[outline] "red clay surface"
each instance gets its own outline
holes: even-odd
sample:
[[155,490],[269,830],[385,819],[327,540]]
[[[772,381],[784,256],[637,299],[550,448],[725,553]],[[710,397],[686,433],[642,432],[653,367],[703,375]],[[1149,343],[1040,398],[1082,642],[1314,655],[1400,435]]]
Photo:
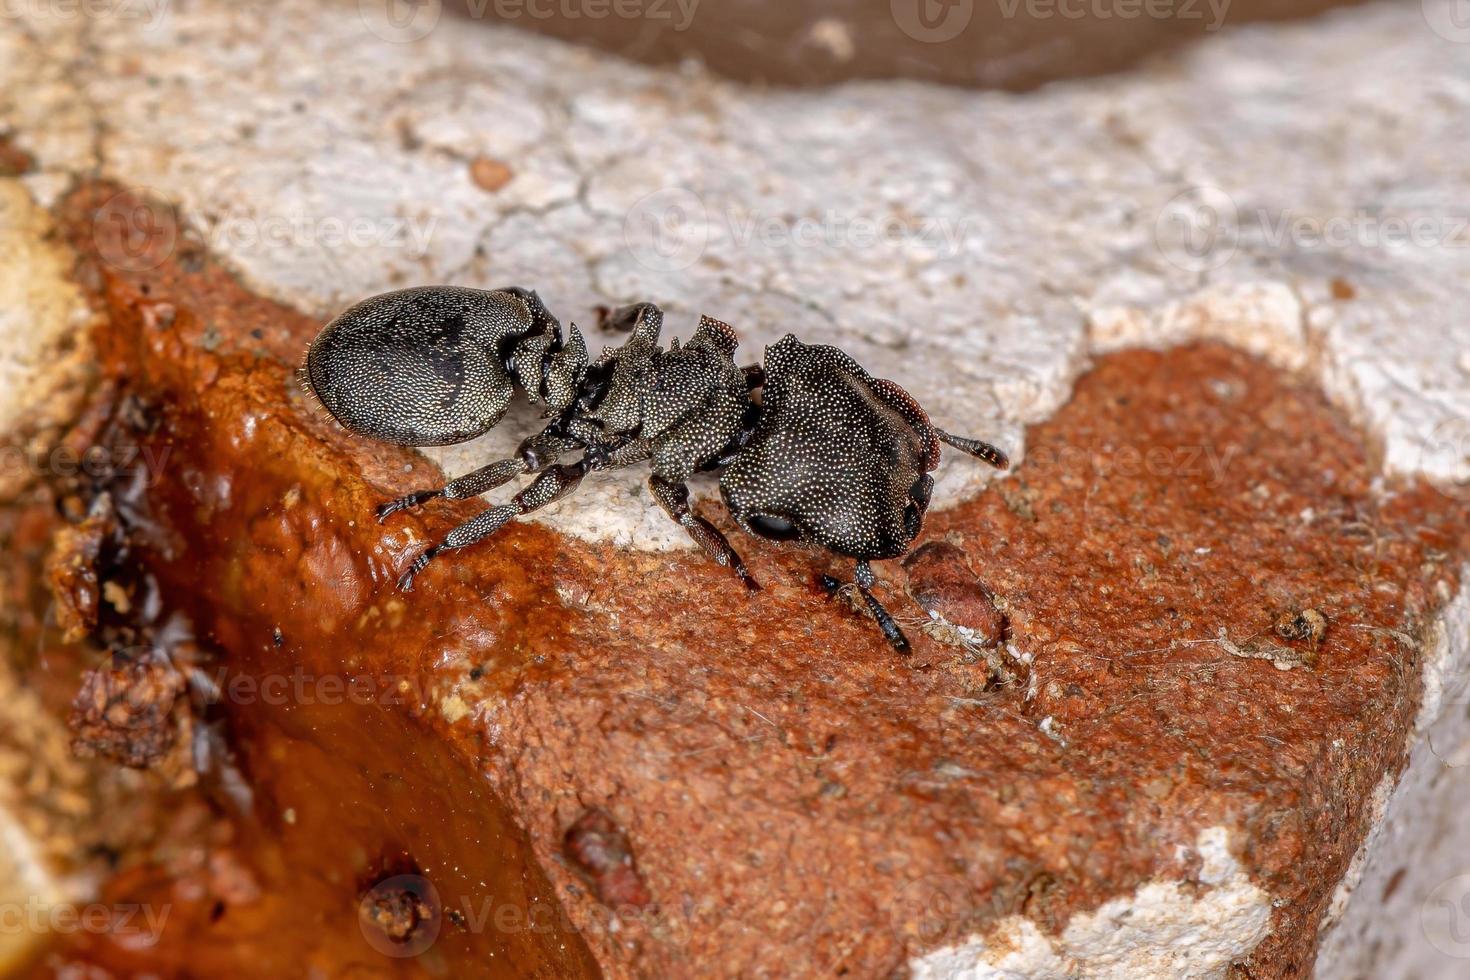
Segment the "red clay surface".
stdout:
[[[279,705],[228,695],[210,709],[236,749],[254,801],[229,849],[259,887],[213,920],[206,906],[153,951],[128,952],[127,965],[238,971],[267,961],[328,963],[350,949],[359,973],[460,971],[471,961],[513,974],[647,976],[888,976],[910,957],[1020,912],[1049,929],[1158,875],[1187,879],[1198,867],[1187,851],[1202,828],[1224,824],[1253,878],[1277,900],[1272,936],[1240,970],[1253,978],[1308,975],[1319,917],[1364,832],[1368,792],[1401,762],[1420,683],[1418,645],[1402,639],[1427,623],[1467,550],[1465,512],[1426,488],[1371,489],[1375,471],[1361,438],[1312,388],[1222,346],[1121,354],[1102,360],[1055,419],[1030,431],[1025,465],[978,499],[930,517],[923,541],[949,541],[965,572],[929,567],[948,590],[978,575],[975,594],[955,600],[956,620],[1003,609],[1011,682],[993,681],[983,653],[929,639],[898,562],[881,565],[879,591],[916,643],[913,657],[897,658],[870,621],[814,589],[814,575],[848,570],[822,553],[780,548],[740,535],[717,504],[700,505],[730,536],[766,589],[754,598],[698,554],[640,554],[568,540],[535,525],[512,525],[487,544],[433,564],[408,597],[390,587],[408,557],[485,503],[442,503],[378,527],[374,505],[440,479],[423,460],[343,433],[299,390],[292,371],[318,324],[248,293],[185,239],[156,270],[125,274],[95,259],[96,208],[116,190],[92,187],[71,199],[64,218],[112,324],[100,339],[109,388],[100,411],[134,400],[136,412],[78,436],[169,450],[165,466],[121,508],[134,576],[152,576],[164,606],[186,615],[215,662],[255,680],[300,671],[308,686]],[[359,899],[378,879],[407,870],[433,881],[448,909],[520,908],[523,926],[448,919],[427,954],[399,960],[371,953],[355,919]],[[1313,664],[1288,671],[1228,653],[1217,637],[1256,651],[1294,647],[1271,632],[1279,616],[1310,607],[1330,623]],[[323,679],[361,678],[388,703],[324,705]],[[50,961],[124,962],[115,949],[73,942]],[[178,887],[164,867],[145,880],[114,882],[112,895]],[[560,900],[547,928],[525,928],[526,910]]]

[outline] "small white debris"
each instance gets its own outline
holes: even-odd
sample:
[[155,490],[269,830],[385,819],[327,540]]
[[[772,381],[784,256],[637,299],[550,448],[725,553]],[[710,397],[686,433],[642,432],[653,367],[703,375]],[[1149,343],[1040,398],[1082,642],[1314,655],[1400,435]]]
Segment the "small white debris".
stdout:
[[1065,747],[1067,743],[1057,729],[1057,725],[1053,716],[1049,715],[1042,719],[1038,726],[1041,732],[1059,744]]
[[813,24],[809,31],[809,36],[813,43],[830,53],[836,61],[845,63],[851,60],[855,53],[855,44],[849,24],[834,18],[824,18]]
[[1031,664],[1034,658],[1033,653],[1021,651],[1012,643],[1006,643],[1005,649],[1009,656],[1019,663],[1025,665]]

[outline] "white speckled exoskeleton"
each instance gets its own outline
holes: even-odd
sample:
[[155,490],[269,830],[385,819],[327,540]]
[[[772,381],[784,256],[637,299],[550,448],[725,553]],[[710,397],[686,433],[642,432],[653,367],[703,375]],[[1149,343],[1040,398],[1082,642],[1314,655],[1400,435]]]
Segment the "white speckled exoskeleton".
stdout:
[[589,472],[649,461],[653,498],[717,563],[729,567],[752,592],[759,586],[722,532],[690,509],[687,482],[697,471],[719,471],[720,488],[732,515],[746,531],[769,539],[809,543],[857,560],[853,583],[890,643],[903,652],[909,648],[903,633],[872,592],[871,561],[903,556],[921,530],[942,442],[1003,469],[1007,457],[992,445],[940,431],[911,396],[892,381],[874,378],[843,351],[786,337],[766,351],[764,365],[740,367],[733,358],[738,340],[730,325],[704,316],[690,341],[659,346],[662,312],[649,302],[606,313],[605,326],[629,334],[625,342],[593,362],[574,324],[568,337],[534,292],[518,288],[487,290],[440,286],[396,290],[357,303],[326,326],[308,350],[302,375],[329,412],[348,429],[369,437],[409,446],[452,444],[478,436],[501,421],[517,386],[546,412],[550,424],[522,442],[513,457],[490,463],[437,489],[419,491],[380,506],[378,519],[438,497],[468,499],[529,473],[536,476],[507,503],[492,507],[455,529],[415,558],[397,584],[406,592],[433,557],[480,542],[512,520],[567,496]]

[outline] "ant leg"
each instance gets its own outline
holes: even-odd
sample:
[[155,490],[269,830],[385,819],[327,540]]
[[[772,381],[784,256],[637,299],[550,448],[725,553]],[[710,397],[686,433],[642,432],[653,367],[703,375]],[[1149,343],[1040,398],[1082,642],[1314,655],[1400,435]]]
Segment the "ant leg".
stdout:
[[654,497],[670,518],[679,523],[703,550],[720,565],[730,567],[750,592],[760,591],[760,586],[749,573],[743,561],[724,536],[713,524],[693,513],[689,505],[688,490],[686,484],[669,481],[654,475],[649,479],[649,486]]
[[977,439],[953,435],[935,426],[935,431],[940,441],[983,461],[999,469],[1006,469],[1009,465],[1008,457],[1003,451],[992,445]]
[[653,452],[651,441],[645,438],[639,438],[626,443],[591,461],[590,468],[596,470],[618,468],[642,462],[650,458]]
[[[912,648],[902,631],[883,605],[870,591],[875,582],[871,567],[867,560],[857,561],[854,584],[857,590],[865,602],[885,637],[899,654],[908,654]],[[840,590],[841,584],[832,576],[822,575],[819,580],[823,587],[830,593],[834,594]]]
[[566,465],[557,465],[545,470],[530,484],[513,497],[511,502],[491,508],[450,531],[441,542],[430,547],[418,555],[398,580],[398,588],[404,592],[412,591],[413,581],[432,559],[445,552],[470,546],[490,536],[517,517],[546,506],[562,498],[575,489],[590,468],[586,460]]
[[544,432],[523,441],[515,457],[493,462],[456,479],[439,489],[417,491],[379,506],[375,515],[380,523],[393,514],[440,497],[453,500],[466,499],[499,487],[526,473],[541,471],[575,447],[571,441],[549,436]]
[[378,506],[376,513],[379,523],[398,511],[416,507],[430,500],[438,498],[461,499],[477,495],[500,486],[528,471],[524,461],[516,457],[494,462],[456,479],[439,489],[417,491]]

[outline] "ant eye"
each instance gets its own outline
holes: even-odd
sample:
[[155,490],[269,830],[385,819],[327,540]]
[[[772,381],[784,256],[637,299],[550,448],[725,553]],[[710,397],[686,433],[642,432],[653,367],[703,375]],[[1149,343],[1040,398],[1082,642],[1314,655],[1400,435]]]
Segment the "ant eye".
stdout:
[[932,478],[926,473],[920,476],[911,487],[909,493],[910,500],[917,504],[921,511],[928,506],[931,498],[934,482]]
[[772,540],[783,541],[796,540],[800,535],[800,531],[793,522],[776,515],[759,514],[748,518],[748,523],[752,531],[761,536]]

